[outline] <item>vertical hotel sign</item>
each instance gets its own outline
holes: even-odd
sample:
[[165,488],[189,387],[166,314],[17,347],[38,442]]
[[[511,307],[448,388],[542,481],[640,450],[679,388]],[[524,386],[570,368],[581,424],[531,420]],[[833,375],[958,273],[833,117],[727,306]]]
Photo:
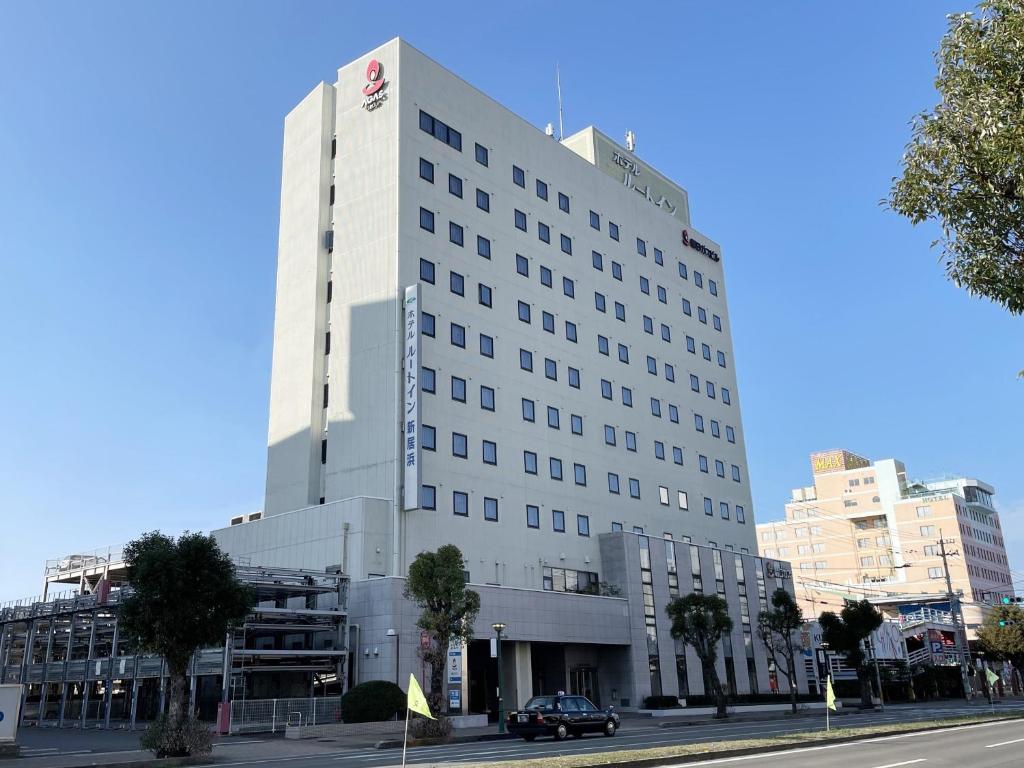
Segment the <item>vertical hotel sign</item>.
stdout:
[[419,325],[419,285],[413,285],[406,288],[403,309],[403,328],[404,346],[403,378],[404,406],[403,411],[404,437],[402,454],[404,458],[404,511],[413,510],[419,507],[419,496],[420,482],[419,471],[420,457],[419,434],[419,387],[418,383],[420,342]]

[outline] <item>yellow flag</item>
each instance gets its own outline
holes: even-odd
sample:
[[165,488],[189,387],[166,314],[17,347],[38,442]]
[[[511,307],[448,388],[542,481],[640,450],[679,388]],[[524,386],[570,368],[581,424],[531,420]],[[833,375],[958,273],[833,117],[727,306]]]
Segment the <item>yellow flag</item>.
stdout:
[[414,675],[410,673],[410,677],[407,696],[407,706],[410,711],[418,713],[431,719],[435,719],[431,713],[429,706],[421,689]]
[[835,697],[832,685],[831,675],[827,676],[826,699],[827,708],[836,712]]

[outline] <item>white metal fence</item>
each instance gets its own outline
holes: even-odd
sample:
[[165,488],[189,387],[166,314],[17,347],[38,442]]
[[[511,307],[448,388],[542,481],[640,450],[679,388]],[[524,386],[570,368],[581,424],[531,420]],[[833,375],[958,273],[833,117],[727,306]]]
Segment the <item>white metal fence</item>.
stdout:
[[286,726],[312,726],[341,723],[341,697],[320,697],[318,698],[262,699],[232,700],[229,730],[231,734],[266,732],[276,733],[284,731]]

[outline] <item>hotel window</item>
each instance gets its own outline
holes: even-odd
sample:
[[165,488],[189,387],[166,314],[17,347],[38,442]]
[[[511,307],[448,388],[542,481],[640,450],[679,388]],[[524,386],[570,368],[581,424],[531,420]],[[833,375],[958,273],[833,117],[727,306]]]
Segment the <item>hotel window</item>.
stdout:
[[533,400],[522,398],[521,402],[522,408],[522,416],[524,421],[531,422],[535,422],[535,404]]
[[629,494],[631,498],[640,499],[641,497],[639,480],[635,478],[629,478]]
[[451,396],[454,401],[465,403],[466,401],[466,380],[459,377],[451,376]]
[[572,434],[582,436],[583,432],[583,420],[581,415],[571,414],[571,430]]
[[705,515],[709,516],[713,516],[713,504],[712,500],[708,497],[704,497],[704,511]]
[[741,476],[739,467],[736,465],[731,465],[731,472],[732,480],[738,483],[741,482]]
[[735,505],[735,517],[737,522],[741,524],[745,524],[745,512],[744,507],[740,505]]
[[612,272],[613,278],[621,282],[623,278],[621,266],[618,262],[612,261]]
[[530,305],[522,301],[518,301],[518,317],[520,321],[529,324],[531,321],[531,309]]
[[731,400],[730,391],[724,387],[720,389],[722,402],[727,405],[731,405]]
[[435,393],[435,370],[421,366],[421,371],[422,391],[428,393]]
[[528,277],[529,275],[529,264],[528,259],[518,254],[516,256],[516,269],[518,274]]
[[580,464],[574,464],[574,480],[576,485],[583,486],[587,486],[586,477],[586,470],[585,465]]
[[705,430],[703,416],[699,414],[694,414],[695,429],[699,432],[704,432]]
[[612,222],[608,222],[609,231],[609,235],[613,240],[618,241],[619,239],[619,229],[618,225]]
[[492,388],[487,386],[481,385],[480,390],[480,404],[482,409],[490,411],[495,411],[495,390]]
[[599,353],[605,355],[609,355],[609,346],[608,339],[602,335],[599,334],[597,338],[598,338],[598,349]]
[[452,271],[450,274],[450,289],[452,293],[460,296],[464,296],[464,277],[459,273]]
[[541,284],[548,288],[552,288],[552,273],[550,269],[542,265],[540,268],[540,280]]
[[706,456],[702,455],[698,455],[699,468],[702,473],[708,473],[708,460]]
[[560,236],[560,247],[562,252],[568,255],[572,255],[572,243],[571,239],[568,235],[562,234]]
[[661,337],[663,341],[671,343],[671,332],[670,327],[662,323],[660,327],[661,333]]
[[476,206],[481,210],[485,212],[490,212],[489,203],[489,194],[483,190],[477,189],[476,192]]
[[730,519],[730,508],[728,502],[720,502],[720,515],[722,519]]
[[601,227],[600,220],[600,215],[595,212],[591,210],[589,213],[590,219],[590,224],[591,228],[599,231]]
[[[573,388],[580,389],[580,375],[579,370],[570,366],[568,369],[568,378],[569,386]],[[575,337],[571,340],[575,342]]]
[[622,404],[627,407],[633,407],[632,395],[632,391],[630,388],[623,386],[621,389],[621,394]]
[[643,323],[644,331],[649,334],[653,335],[653,319],[645,315],[643,317]]
[[654,259],[656,264],[663,266],[664,262],[663,255],[662,251],[656,247],[654,249]]
[[939,567],[928,567],[928,578],[933,579],[938,579],[943,578],[943,569]]
[[707,325],[707,317],[705,309],[702,307],[698,307],[698,320],[703,324]]
[[669,505],[669,493],[668,488],[663,486],[659,486],[659,500],[660,504],[667,506]]
[[696,375],[690,373],[690,386],[692,391],[696,392],[700,392],[700,388],[699,379]]
[[422,314],[422,335],[432,338],[435,337],[435,316],[424,311]]
[[490,308],[492,305],[492,290],[489,286],[482,284],[478,284],[478,302],[483,306]]
[[625,445],[627,450],[632,452],[636,452],[637,450],[636,436],[634,432],[630,431],[625,431]]
[[720,367],[725,368],[726,366],[726,360],[724,352],[720,351],[717,351],[717,362]]
[[463,196],[463,181],[461,178],[450,173],[449,176],[449,193],[461,199]]
[[616,430],[614,426],[608,425],[604,425],[604,432],[605,442],[607,445],[616,446]]
[[570,202],[568,196],[560,192],[558,194],[558,205],[560,210],[566,213],[570,213]]
[[715,330],[721,332],[722,328],[721,318],[717,315],[713,315],[713,326]]
[[549,427],[558,430],[560,427],[559,411],[557,407],[551,406],[547,406],[547,423]]
[[453,491],[453,514],[461,516],[468,516],[468,495],[466,492],[458,491]]
[[619,302],[614,302],[614,311],[616,319],[625,322],[626,318],[624,305]]
[[482,236],[478,235],[477,238],[477,254],[487,259],[491,259],[491,244],[490,240]]
[[513,165],[512,168],[512,172],[513,183],[521,188],[525,188],[525,172],[517,166]]
[[552,527],[554,532],[565,532],[565,521],[564,512],[560,510],[552,510]]
[[694,276],[694,282],[697,287],[703,287],[703,278],[701,273],[695,270],[693,274]]
[[465,348],[465,328],[462,326],[451,322],[450,327],[450,341],[452,345],[461,348]]
[[628,348],[624,345],[620,343],[617,347],[618,349],[618,358],[620,362],[627,364],[629,363],[629,357]]
[[654,441],[654,453],[656,458],[660,460],[665,460],[665,450],[664,443],[660,441]]
[[570,321],[565,321],[565,335],[567,340],[574,343],[578,342],[577,329],[576,324]]
[[551,479],[560,481],[563,479],[562,468],[562,463],[560,459],[553,457],[549,457],[549,472]]
[[549,333],[554,333],[554,316],[546,311],[542,311],[542,326],[543,330]]
[[623,529],[622,523],[613,521],[611,524],[611,532],[621,532]]
[[546,183],[539,179],[536,179],[536,193],[538,197],[544,200],[548,200],[548,187]]
[[423,509],[430,510],[436,509],[436,489],[434,486],[426,485],[421,485],[421,505]]
[[679,510],[688,510],[688,497],[686,491],[677,491],[677,502]]
[[463,227],[453,222],[450,222],[450,242],[459,246],[459,247],[463,247],[464,243],[464,232]]
[[605,380],[601,380],[601,387],[602,397],[605,399],[610,400],[613,398],[611,382]]
[[931,516],[932,511],[930,506],[920,506],[916,508],[916,514],[918,518],[922,518],[926,517]]
[[636,240],[637,253],[642,256],[646,257],[647,253],[646,248],[646,242],[638,237]]
[[563,277],[562,283],[563,285],[563,291],[564,295],[570,298],[574,298],[574,281],[567,277]]
[[860,558],[860,565],[863,567],[867,567],[874,566],[874,556],[865,556]]
[[538,222],[537,226],[538,230],[538,237],[541,241],[546,243],[550,243],[550,227],[546,224],[542,222]]
[[468,440],[466,435],[458,433],[452,433],[452,452],[453,456],[464,459],[468,457]]
[[526,505],[526,512],[527,526],[530,528],[539,528],[539,508],[534,505]]
[[683,465],[683,455],[682,448],[674,445],[672,450],[673,456],[673,462],[678,465]]
[[485,497],[483,501],[484,513],[484,519],[488,521],[498,521],[498,499]]
[[521,369],[529,372],[533,372],[533,359],[532,352],[521,349],[520,352],[520,365]]
[[664,304],[667,304],[667,294],[666,290],[663,286],[657,285],[657,297],[659,301]]
[[646,358],[646,360],[648,373],[657,376],[657,363],[655,358],[649,355]]
[[545,371],[545,377],[551,380],[557,381],[557,365],[555,361],[550,359],[545,359],[544,365]]
[[607,475],[609,492],[617,495],[620,493],[619,478],[617,474],[609,472]]
[[421,425],[421,445],[424,450],[436,451],[436,431],[433,426],[425,425]]
[[695,353],[695,341],[691,336],[686,336],[686,345],[687,351],[691,353]]
[[432,184],[434,183],[434,166],[432,163],[421,157],[419,160],[419,177]]
[[661,418],[661,404],[659,399],[652,397],[650,400],[651,414],[657,418]]
[[524,472],[528,474],[536,475],[538,474],[537,459],[537,453],[529,451],[524,451]]
[[650,295],[650,288],[648,279],[643,276],[639,277],[641,292],[647,295]]
[[595,303],[595,309],[598,311],[603,313],[606,312],[606,300],[604,295],[596,291],[594,295]]
[[707,397],[711,399],[715,399],[715,386],[711,381],[706,381],[705,386]]
[[725,478],[725,472],[724,463],[720,460],[715,460],[716,475],[721,478]]
[[592,266],[599,271],[603,271],[603,255],[596,251],[592,251]]
[[678,262],[678,273],[681,279],[688,279],[688,274],[687,265],[682,262]]
[[488,166],[489,153],[487,148],[484,147],[477,143],[475,146],[475,158],[478,163],[484,166]]
[[692,307],[690,301],[684,298],[682,301],[682,305],[683,313],[688,316],[692,316]]
[[517,209],[514,212],[514,223],[516,228],[522,231],[527,231],[527,218],[525,213]]
[[432,135],[439,140],[456,150],[461,152],[461,133],[427,113],[421,110],[419,114],[419,123],[421,130]]
[[425,230],[432,233],[434,232],[434,213],[431,211],[421,207],[420,210],[420,227]]
[[718,295],[717,285],[716,281],[709,279],[708,282],[708,289],[711,295],[716,296]]
[[497,453],[496,442],[485,440],[482,443],[482,457],[483,463],[497,466]]
[[711,361],[711,351],[709,345],[705,344],[702,344],[702,355],[705,360]]

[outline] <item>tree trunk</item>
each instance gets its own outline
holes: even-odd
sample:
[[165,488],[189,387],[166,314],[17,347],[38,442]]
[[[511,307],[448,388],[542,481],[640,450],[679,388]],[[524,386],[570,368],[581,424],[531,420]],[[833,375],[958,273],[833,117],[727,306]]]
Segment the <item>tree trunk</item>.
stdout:
[[786,655],[787,669],[787,673],[790,690],[791,711],[793,715],[797,714],[798,708],[797,698],[798,694],[795,661],[792,655]]
[[712,691],[710,692],[716,699],[716,718],[723,719],[728,717],[727,706],[727,698],[722,688],[714,663],[708,663],[706,659],[701,659],[702,666],[705,679],[711,683]]
[[186,697],[187,693],[187,664],[173,663],[168,659],[168,706],[167,713],[169,722],[176,724],[187,718],[188,714]]
[[873,708],[872,695],[872,689],[869,670],[866,666],[862,665],[857,668],[857,675],[860,686],[861,698],[861,707],[865,709]]

